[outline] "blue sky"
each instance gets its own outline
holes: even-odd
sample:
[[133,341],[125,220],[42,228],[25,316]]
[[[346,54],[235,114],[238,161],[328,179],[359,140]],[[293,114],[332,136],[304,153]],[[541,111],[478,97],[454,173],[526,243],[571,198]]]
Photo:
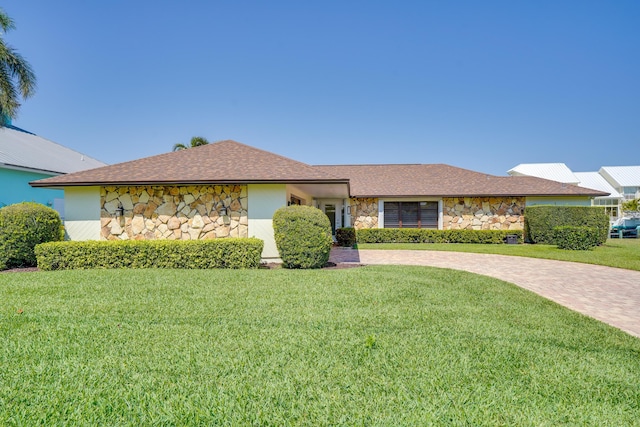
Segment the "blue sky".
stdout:
[[18,26],[4,38],[32,64],[38,77],[38,92],[25,102],[14,124],[111,164],[170,151],[173,145],[200,134],[211,141],[232,139],[311,164],[380,163],[443,163],[499,175],[521,162],[564,162],[575,171],[597,170],[601,166],[640,164],[640,11],[639,1],[332,1],[149,1],[11,0],[1,5]]

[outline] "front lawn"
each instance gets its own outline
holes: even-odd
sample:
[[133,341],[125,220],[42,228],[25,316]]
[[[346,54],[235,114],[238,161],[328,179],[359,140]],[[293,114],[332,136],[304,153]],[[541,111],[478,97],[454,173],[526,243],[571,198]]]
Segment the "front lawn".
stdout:
[[474,425],[635,425],[640,417],[640,340],[611,327],[568,310],[513,285],[464,272],[421,267],[371,266],[351,269],[311,271],[265,270],[240,271],[218,270],[98,270],[0,274],[0,425]]
[[560,260],[602,265],[640,271],[640,239],[609,239],[605,244],[592,250],[568,250],[558,249],[555,245],[531,244],[508,245],[496,244],[461,244],[431,243],[392,243],[358,244],[358,249],[427,250],[482,253],[508,255]]

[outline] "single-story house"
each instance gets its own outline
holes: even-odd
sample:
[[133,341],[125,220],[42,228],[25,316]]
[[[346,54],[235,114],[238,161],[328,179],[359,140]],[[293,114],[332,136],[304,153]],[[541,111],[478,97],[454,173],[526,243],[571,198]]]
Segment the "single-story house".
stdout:
[[65,227],[70,240],[107,239],[199,239],[229,237],[257,237],[265,241],[263,259],[278,258],[273,236],[272,217],[277,209],[288,204],[303,204],[319,207],[329,218],[333,229],[345,226],[361,228],[403,227],[449,229],[523,229],[523,211],[529,200],[561,200],[590,204],[590,198],[605,195],[599,191],[533,177],[499,177],[442,164],[356,165],[313,166],[233,141],[221,142],[80,172],[34,181],[31,186],[63,189],[65,193]]
[[103,166],[106,164],[83,154],[38,136],[7,123],[0,130],[0,207],[25,201],[32,201],[44,204],[54,208],[63,216],[63,200],[64,194],[63,190],[35,187],[30,187],[29,182],[36,180]]

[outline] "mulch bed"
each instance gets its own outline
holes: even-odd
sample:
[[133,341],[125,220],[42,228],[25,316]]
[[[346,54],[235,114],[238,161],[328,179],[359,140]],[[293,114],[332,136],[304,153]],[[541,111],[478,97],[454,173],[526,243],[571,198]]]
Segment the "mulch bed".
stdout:
[[[328,262],[323,269],[328,270],[343,269],[361,267],[364,265],[362,264],[348,263],[338,263]],[[27,267],[25,268],[18,268],[8,269],[0,272],[0,274],[5,273],[36,272],[40,270],[36,267]],[[260,268],[269,269],[275,269],[282,268],[282,265],[278,263],[269,263],[265,264],[261,264]]]
[[[361,267],[363,266],[363,264],[349,263],[339,263],[329,262],[321,269],[328,270],[343,269]],[[267,269],[278,269],[282,268],[282,263],[267,263],[261,265],[260,268]]]
[[26,267],[24,268],[16,268],[0,271],[0,273],[9,273],[28,272],[35,272],[40,270],[36,267]]

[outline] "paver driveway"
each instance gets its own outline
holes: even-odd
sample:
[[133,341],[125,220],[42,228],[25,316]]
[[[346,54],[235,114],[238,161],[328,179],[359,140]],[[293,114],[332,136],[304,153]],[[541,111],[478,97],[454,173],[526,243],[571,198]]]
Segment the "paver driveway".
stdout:
[[496,278],[518,285],[569,308],[614,326],[635,336],[640,337],[640,271],[636,271],[579,263],[500,255],[412,250],[355,250],[347,248],[333,248],[330,261],[338,263],[421,265],[463,270]]

